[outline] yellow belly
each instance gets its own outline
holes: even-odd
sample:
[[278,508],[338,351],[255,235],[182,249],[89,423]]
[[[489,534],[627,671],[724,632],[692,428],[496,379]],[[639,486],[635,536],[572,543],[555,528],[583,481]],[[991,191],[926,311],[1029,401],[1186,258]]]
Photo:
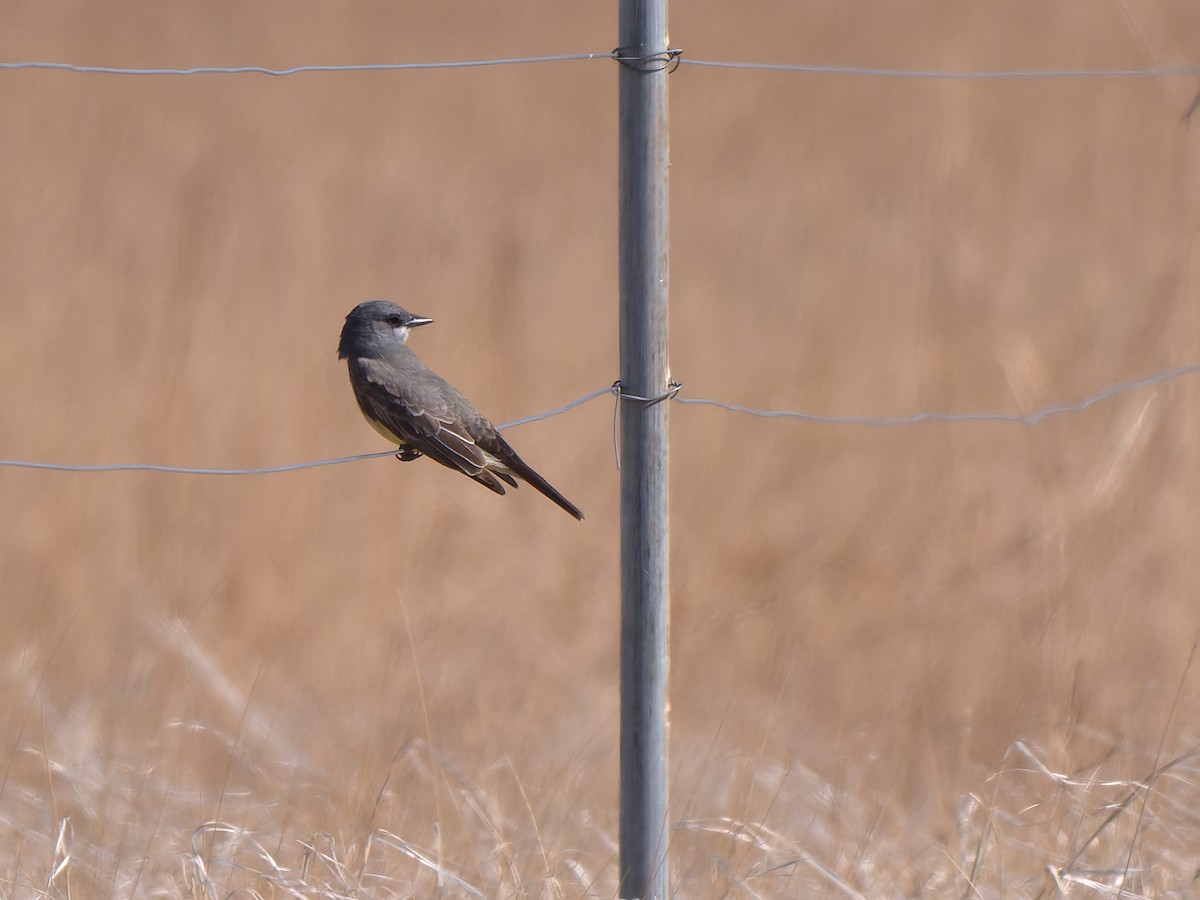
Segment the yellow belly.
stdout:
[[399,446],[403,446],[405,442],[400,438],[392,433],[387,427],[368,416],[364,412],[364,417],[373,428],[382,436],[387,440]]

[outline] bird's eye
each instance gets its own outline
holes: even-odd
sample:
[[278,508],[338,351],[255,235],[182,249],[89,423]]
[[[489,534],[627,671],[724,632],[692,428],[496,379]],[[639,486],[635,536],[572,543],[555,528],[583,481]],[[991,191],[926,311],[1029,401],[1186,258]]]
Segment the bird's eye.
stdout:
[[388,325],[393,328],[397,328],[401,327],[402,323],[401,317],[397,315],[388,315],[385,320]]

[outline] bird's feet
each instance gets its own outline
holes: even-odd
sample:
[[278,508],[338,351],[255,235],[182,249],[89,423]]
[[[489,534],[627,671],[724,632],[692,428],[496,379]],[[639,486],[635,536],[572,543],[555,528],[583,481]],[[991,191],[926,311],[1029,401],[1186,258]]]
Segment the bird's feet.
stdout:
[[403,462],[409,462],[420,458],[423,454],[418,450],[408,447],[400,447],[397,451],[395,455],[397,459]]

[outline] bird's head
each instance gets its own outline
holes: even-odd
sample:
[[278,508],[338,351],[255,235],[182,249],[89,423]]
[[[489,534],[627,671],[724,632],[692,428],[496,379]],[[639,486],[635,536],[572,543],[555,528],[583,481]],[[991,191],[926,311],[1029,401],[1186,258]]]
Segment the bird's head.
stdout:
[[384,300],[371,300],[359,304],[347,316],[341,334],[338,350],[338,359],[353,357],[373,357],[387,347],[405,343],[408,337],[409,329],[431,323],[433,319],[413,314],[394,303]]

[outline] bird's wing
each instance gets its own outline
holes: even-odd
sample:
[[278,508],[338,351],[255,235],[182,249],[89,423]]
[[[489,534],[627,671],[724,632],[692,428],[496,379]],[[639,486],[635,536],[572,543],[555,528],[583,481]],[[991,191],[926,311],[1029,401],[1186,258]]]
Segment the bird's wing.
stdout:
[[459,470],[499,493],[504,493],[503,487],[488,468],[489,457],[473,438],[461,417],[438,395],[421,396],[419,392],[406,391],[397,381],[394,368],[385,362],[369,359],[358,359],[353,361],[362,377],[353,381],[357,399],[369,418],[384,425],[392,434],[406,445],[448,467]]

